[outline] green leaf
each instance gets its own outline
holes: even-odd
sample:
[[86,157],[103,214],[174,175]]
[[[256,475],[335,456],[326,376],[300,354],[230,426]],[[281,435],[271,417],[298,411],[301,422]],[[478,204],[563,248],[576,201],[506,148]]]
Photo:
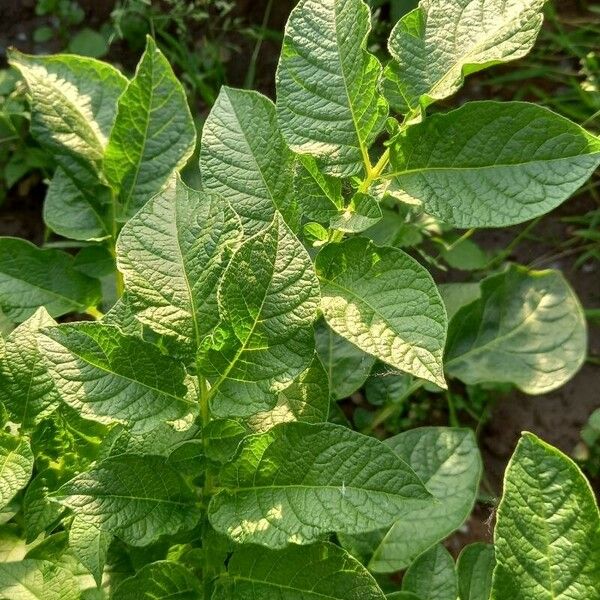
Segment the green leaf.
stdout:
[[188,429],[176,429],[166,423],[162,422],[158,426],[147,432],[137,435],[133,434],[123,426],[112,427],[107,436],[103,438],[99,454],[99,459],[103,459],[124,454],[153,455],[168,457],[174,449],[183,443],[198,438],[200,431],[199,426],[192,424]]
[[76,33],[69,42],[69,50],[75,54],[97,58],[104,56],[108,51],[109,47],[105,37],[98,32],[86,27]]
[[404,401],[413,389],[413,385],[417,385],[411,376],[394,370],[383,363],[377,363],[365,383],[364,389],[365,395],[369,403],[375,406],[380,406],[388,404],[398,404]]
[[316,348],[320,359],[326,371],[333,400],[340,400],[348,397],[360,388],[366,381],[376,360],[374,356],[367,354],[341,336],[336,333],[323,321],[319,321],[315,328],[315,338]]
[[134,336],[125,335],[116,327],[98,323],[82,322],[45,329],[38,339],[39,344],[51,374],[64,402],[85,418],[107,424],[119,422],[127,424],[135,434],[139,434],[153,429],[164,421],[175,421],[188,415],[195,405],[191,384],[180,362],[161,353],[158,348]]
[[112,539],[112,535],[96,527],[93,523],[88,523],[77,516],[73,519],[69,532],[69,546],[76,557],[87,570],[93,575],[98,587],[101,585],[104,568],[107,559],[108,549]]
[[33,469],[34,457],[29,442],[24,438],[17,437],[4,432],[0,432],[0,508],[4,508],[12,499],[29,481]]
[[116,268],[115,258],[108,246],[100,244],[90,244],[81,248],[75,257],[74,266],[78,271],[86,275],[99,279],[106,277],[114,276]]
[[12,600],[80,600],[80,591],[75,578],[69,571],[55,564],[42,560],[26,559],[21,561],[0,563],[0,597]]
[[567,600],[573,598],[595,598],[598,590],[598,566],[600,562],[600,517],[592,489],[575,463],[559,451],[530,433],[524,433],[506,470],[503,496],[498,509],[494,538],[496,553],[496,566],[494,571],[491,600],[504,600],[508,598],[515,600]]
[[195,143],[195,128],[183,88],[176,78],[167,60],[157,47],[151,37],[147,37],[147,45],[134,77],[119,100],[117,114],[106,151],[103,167],[106,177],[118,197],[120,217],[124,220],[132,216],[154,195],[158,193],[173,171],[183,167],[194,151]]
[[416,560],[412,564],[405,574],[402,583],[402,590],[412,592],[423,600],[456,600],[458,593],[457,578],[453,558],[443,546],[438,544],[423,554]]
[[386,595],[386,600],[421,600],[420,598],[411,592],[400,591],[398,592],[394,592],[390,594]]
[[195,496],[180,477],[167,463],[165,458],[156,456],[122,455],[105,460],[67,482],[52,496],[54,500],[74,511],[76,516],[106,533],[110,533],[133,546],[144,546],[155,541],[161,536],[193,528],[200,516]]
[[70,177],[76,180],[81,179],[81,185],[98,183],[97,176],[107,142],[115,117],[117,101],[127,85],[127,80],[111,65],[93,59],[69,55],[39,56],[29,56],[13,50],[9,55],[10,63],[20,71],[26,82],[32,98],[32,112],[31,131],[34,137],[53,154],[54,158]]
[[419,7],[403,17],[392,30],[388,44],[389,50],[395,61],[388,66],[385,75],[392,81],[385,84],[392,94],[388,96],[391,103],[402,112],[411,112],[452,95],[461,87],[465,76],[493,65],[517,59],[527,54],[534,44],[543,20],[542,10],[546,0],[515,0],[507,3],[500,0],[422,0]]
[[330,424],[312,424],[293,422],[278,425],[267,432],[247,437],[242,443],[235,459],[222,468],[219,481],[223,489],[212,498],[208,511],[211,523],[215,529],[240,543],[257,543],[274,548],[281,548],[291,543],[307,545],[326,532],[361,533],[391,524],[401,512],[410,506],[417,507],[430,503],[430,497],[418,478],[410,468],[382,443],[341,426]]
[[481,282],[481,298],[458,310],[451,322],[446,350],[445,364],[447,373],[469,384],[492,382],[513,383],[528,394],[541,394],[560,387],[574,375],[586,358],[586,326],[583,311],[575,294],[559,271],[528,271],[525,267],[511,266],[507,271],[487,278]]
[[200,166],[203,185],[208,189],[218,193],[228,200],[242,221],[245,233],[250,236],[267,227],[272,221],[276,211],[280,212],[291,229],[296,230],[299,224],[299,215],[292,192],[293,168],[293,155],[286,145],[278,126],[274,104],[267,98],[255,91],[239,90],[223,86],[203,128],[200,155]]
[[496,227],[516,224],[546,213],[560,204],[581,186],[600,163],[600,140],[569,120],[543,107],[521,102],[502,102],[485,101],[468,103],[455,111],[434,115],[397,137],[391,147],[392,178],[395,197],[403,201],[421,203],[425,211],[457,227]]
[[311,423],[320,423],[328,421],[330,398],[328,376],[316,355],[309,367],[287,388],[279,394],[277,403],[273,409],[255,414],[249,417],[248,424],[252,430],[260,433],[268,430],[280,423],[295,421]]
[[212,419],[209,423],[204,426],[202,430],[202,434],[207,446],[207,455],[210,459],[223,464],[229,461],[236,452],[239,443],[244,437],[248,435],[248,428],[241,421],[232,419]]
[[108,209],[110,205],[110,192],[108,188],[101,186],[93,188],[96,193],[90,193],[83,186],[68,175],[61,167],[57,167],[54,175],[49,185],[45,199],[43,216],[45,224],[56,233],[64,237],[79,240],[100,240],[108,237],[113,234],[108,225]]
[[489,600],[491,591],[492,579],[492,575],[495,564],[494,546],[490,544],[478,543],[474,543],[465,547],[461,552],[457,561],[457,566],[459,593],[460,600]]
[[125,580],[117,587],[111,596],[111,600],[149,600],[173,598],[180,600],[200,600],[203,596],[199,579],[184,566],[178,563],[170,561],[159,561],[144,566],[136,575]]
[[375,550],[368,565],[372,572],[394,572],[406,568],[420,555],[434,544],[444,539],[463,524],[471,512],[477,495],[482,469],[481,459],[473,432],[469,429],[438,427],[424,427],[410,430],[388,439],[385,443],[403,460],[412,467],[427,489],[440,502],[415,510],[408,510],[398,515],[398,520],[385,535]]
[[485,268],[489,260],[485,251],[471,239],[464,239],[457,243],[453,243],[450,248],[444,248],[440,254],[447,264],[452,268],[467,271],[473,271]]
[[317,256],[316,267],[321,283],[322,301],[321,305],[325,318],[332,329],[363,350],[398,369],[445,387],[442,365],[442,355],[446,331],[446,314],[441,298],[429,273],[415,260],[400,250],[387,247],[377,247],[364,238],[353,238],[342,243],[328,245]]
[[384,600],[385,596],[373,578],[361,564],[340,548],[332,544],[321,542],[307,547],[291,546],[283,550],[278,551],[248,546],[236,549],[228,565],[228,574],[219,580],[212,600],[297,600],[301,598],[321,598],[325,600]]
[[73,473],[50,467],[36,474],[27,488],[23,500],[23,509],[25,526],[26,540],[29,544],[33,542],[59,520],[64,508],[51,501],[48,495],[58,489],[62,483],[68,480]]
[[40,249],[24,239],[3,237],[0,240],[0,254],[2,258],[0,265],[0,309],[13,321],[22,322],[31,316],[40,306],[44,306],[51,316],[57,317],[70,312],[84,312],[89,306],[95,306],[100,299],[100,287],[98,281],[85,276],[74,269],[72,256],[56,249]]
[[331,218],[330,226],[334,229],[348,233],[359,233],[369,228],[382,219],[382,212],[377,200],[369,195],[361,193],[357,193],[352,199],[348,206],[337,215]]
[[462,283],[453,283],[439,284],[438,289],[445,305],[448,316],[448,321],[451,322],[454,316],[460,308],[477,300],[480,296],[480,283],[460,282]]
[[143,327],[140,321],[138,321],[130,299],[126,290],[125,292],[105,315],[102,319],[102,323],[106,325],[112,325],[118,327],[124,334],[143,338]]
[[10,333],[4,345],[0,341],[0,401],[9,412],[12,420],[20,424],[20,431],[30,431],[46,416],[55,410],[60,400],[60,396],[43,360],[37,341],[37,333],[41,328],[56,324],[44,308],[40,308],[26,321]]
[[217,283],[241,238],[240,221],[226,201],[215,194],[193,190],[176,177],[157,195],[144,206],[123,228],[117,245],[118,267],[124,276],[129,304],[135,312],[136,319],[160,334],[172,338],[186,351],[192,355],[219,322],[217,299]]
[[368,148],[384,125],[387,114],[387,103],[377,90],[381,67],[377,59],[365,50],[370,27],[369,9],[362,0],[302,0],[291,13],[286,27],[282,51],[277,73],[277,111],[282,132],[293,151],[303,154],[310,154],[319,158],[328,174],[339,176],[349,176],[359,172],[363,164],[368,164]]
[[328,225],[330,221],[344,205],[342,194],[342,181],[338,178],[327,175],[321,172],[317,163],[314,158],[308,155],[297,155],[296,169],[294,174],[293,187],[295,200],[299,207],[300,213],[305,219]]
[[277,394],[289,386],[311,363],[314,353],[314,344],[312,324],[316,316],[319,300],[319,287],[312,263],[305,249],[280,218],[276,217],[272,224],[261,235],[250,238],[233,255],[220,283],[218,297],[222,321],[213,336],[213,344],[199,360],[199,368],[210,378],[212,385],[210,395],[213,412],[218,416],[244,416],[272,408],[277,400]]

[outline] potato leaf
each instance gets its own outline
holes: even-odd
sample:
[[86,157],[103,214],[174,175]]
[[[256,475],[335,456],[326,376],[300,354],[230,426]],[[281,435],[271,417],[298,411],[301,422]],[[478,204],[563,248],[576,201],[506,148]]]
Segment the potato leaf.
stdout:
[[266,97],[256,92],[222,87],[215,104],[203,128],[200,158],[202,181],[205,188],[218,193],[228,200],[241,219],[246,234],[251,235],[269,226],[272,221],[276,211],[280,212],[291,229],[296,230],[299,224],[299,215],[292,192],[293,170],[293,155],[286,145],[279,128],[273,103]]
[[366,41],[370,28],[369,8],[362,0],[302,0],[291,13],[285,32],[281,57],[277,73],[277,111],[283,135],[294,152],[316,156],[323,163],[325,172],[337,176],[347,176],[359,172],[363,163],[368,161],[368,149],[383,126],[387,113],[387,103],[377,90],[381,67],[377,59],[366,51]]
[[496,553],[496,566],[494,570],[491,600],[504,600],[511,597],[515,600],[566,600],[570,598],[593,598],[598,589],[598,566],[600,562],[600,517],[592,490],[579,469],[571,459],[530,433],[524,433],[507,468],[502,499],[498,509],[494,538]]
[[158,193],[173,171],[183,167],[192,154],[195,146],[195,128],[183,87],[177,80],[167,60],[156,46],[152,38],[148,36],[146,48],[133,78],[119,99],[117,115],[110,136],[103,164],[104,174],[117,195],[120,218],[124,220],[136,213],[154,194]]
[[391,148],[392,182],[395,197],[410,203],[419,202],[427,212],[450,224],[461,228],[506,226],[522,222],[548,212],[560,204],[581,186],[600,163],[600,140],[574,123],[546,108],[522,102],[503,102],[483,101],[469,103],[451,112],[431,116],[422,123],[413,126],[396,138]]
[[445,387],[442,365],[442,352],[446,331],[446,314],[441,298],[429,273],[416,261],[400,250],[388,247],[378,247],[362,237],[325,247],[316,258],[316,267],[321,283],[323,314],[332,329],[363,350],[396,368]]
[[575,374],[586,358],[586,324],[579,301],[561,273],[557,271],[528,271],[525,267],[511,266],[507,271],[487,278],[481,282],[481,297],[457,311],[450,324],[445,360],[447,374],[457,377],[466,383],[501,382],[513,383],[528,394],[541,394],[560,387]]
[[264,433],[251,436],[245,439],[233,461],[222,468],[220,475],[222,490],[214,496],[209,507],[209,517],[213,527],[239,543],[257,543],[274,548],[281,548],[291,543],[308,544],[326,532],[362,533],[391,524],[402,511],[431,504],[432,499],[412,469],[381,442],[333,424],[283,423]]

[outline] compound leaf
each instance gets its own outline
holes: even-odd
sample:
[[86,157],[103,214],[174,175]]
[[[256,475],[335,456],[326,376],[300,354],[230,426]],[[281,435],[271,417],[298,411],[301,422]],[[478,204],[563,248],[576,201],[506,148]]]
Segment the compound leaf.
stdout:
[[136,319],[160,334],[172,338],[193,356],[199,345],[219,322],[216,290],[219,279],[241,237],[239,219],[225,200],[214,194],[192,190],[177,176],[157,195],[144,206],[123,228],[117,245],[118,267],[124,276],[129,304],[135,312]]
[[260,235],[248,239],[234,254],[221,280],[218,295],[222,321],[213,336],[213,346],[201,356],[200,367],[212,381],[211,397],[213,411],[219,416],[243,416],[272,408],[276,402],[277,394],[289,386],[299,374],[309,366],[314,354],[314,344],[312,324],[316,316],[319,300],[319,287],[312,263],[305,249],[280,218],[276,217],[272,224]]
[[586,358],[586,323],[579,301],[560,271],[528,271],[525,267],[511,266],[507,271],[487,278],[481,282],[481,297],[457,311],[451,322],[446,351],[445,364],[448,375],[457,377],[466,383],[501,382],[513,383],[528,394],[541,394],[560,387],[574,375]]
[[495,564],[495,559],[494,546],[490,544],[480,543],[474,543],[465,547],[461,552],[457,561],[457,568],[459,592],[459,596],[460,600],[489,600],[491,591],[492,580],[492,576]]
[[411,506],[418,507],[430,502],[431,498],[413,470],[382,443],[338,425],[291,422],[278,425],[265,433],[248,436],[241,444],[235,459],[222,468],[220,475],[222,490],[213,497],[209,506],[209,518],[214,528],[240,543],[256,543],[274,548],[281,548],[291,543],[309,544],[326,532],[363,533],[392,523],[401,512]]
[[21,489],[28,483],[32,473],[34,458],[29,442],[24,438],[14,436],[4,432],[0,432],[0,508],[4,508]]
[[181,530],[189,530],[196,524],[200,516],[194,493],[168,464],[165,458],[156,456],[122,455],[106,459],[62,485],[52,496],[55,501],[73,510],[76,516],[104,532],[109,533],[134,546],[144,546],[155,541],[162,535],[173,534]]
[[100,298],[100,286],[98,281],[82,274],[74,268],[72,255],[53,249],[42,249],[23,239],[18,238],[2,237],[0,241],[0,255],[2,259],[0,266],[0,310],[15,322],[22,322],[31,316],[40,306],[44,306],[51,316],[57,317],[70,312],[84,312],[88,307],[96,305]]
[[254,91],[239,90],[223,86],[203,128],[200,157],[200,168],[204,187],[220,194],[229,201],[242,221],[245,233],[250,236],[268,226],[272,221],[276,211],[280,212],[292,230],[296,230],[299,224],[299,215],[292,192],[293,168],[294,159],[283,138],[278,126],[275,108],[271,100]]
[[317,256],[316,267],[321,283],[322,301],[321,306],[326,320],[335,331],[364,351],[401,370],[445,387],[442,366],[442,355],[446,331],[446,315],[442,300],[430,275],[419,263],[399,249],[376,246],[364,238],[353,238],[342,243],[328,245]]
[[64,401],[85,418],[107,424],[121,422],[126,424],[137,434],[153,429],[164,421],[175,421],[188,415],[194,406],[188,379],[181,363],[174,359],[161,353],[158,348],[134,336],[124,335],[117,327],[98,323],[81,322],[74,324],[65,324],[43,330],[38,341],[51,375]]
[[408,431],[388,439],[385,443],[393,449],[397,455],[413,468],[428,490],[439,502],[417,510],[406,511],[384,536],[368,564],[370,570],[376,572],[394,572],[407,567],[422,553],[460,527],[470,514],[477,495],[482,466],[476,440],[472,431],[468,429],[437,427],[423,427]]
[[521,58],[528,53],[535,41],[543,20],[542,10],[546,0],[512,0],[505,2],[498,0],[422,0],[419,7],[403,17],[392,30],[388,44],[390,52],[395,60],[386,69],[386,94],[392,105],[402,112],[411,112],[452,95],[462,86],[464,76],[493,65]]
[[108,181],[117,195],[120,208],[120,217],[124,220],[136,213],[154,194],[158,193],[173,171],[183,167],[194,151],[195,143],[195,127],[188,105],[184,89],[177,80],[167,60],[148,35],[146,48],[134,77],[119,100],[117,114],[106,150],[103,169]]
[[236,549],[228,565],[228,575],[220,579],[212,600],[296,600],[300,598],[321,598],[325,600],[384,600],[385,596],[373,578],[361,564],[339,547],[329,543],[320,542],[307,547],[291,546],[283,550],[275,551],[264,548],[244,547]]
[[8,562],[0,563],[0,597],[12,600],[80,600],[80,591],[76,579],[68,570],[56,564],[44,560],[26,559],[16,562]]
[[393,171],[390,175],[395,197],[403,201],[421,203],[425,211],[457,227],[496,227],[516,224],[546,213],[560,204],[582,185],[600,163],[600,140],[569,120],[545,108],[524,102],[505,102],[483,101],[469,103],[451,112],[433,115],[395,138],[390,154]]
[[38,346],[37,335],[41,328],[57,324],[42,306],[29,319],[13,330],[4,343],[4,351],[0,353],[0,400],[10,414],[12,420],[20,424],[21,431],[30,431],[46,416],[55,410],[60,400],[60,395],[48,371]]
[[457,578],[453,559],[444,546],[438,544],[423,554],[413,562],[404,575],[402,586],[404,591],[412,592],[422,600],[456,600],[458,592]]
[[112,540],[112,535],[98,528],[95,524],[87,522],[77,516],[73,519],[69,532],[69,545],[75,556],[81,563],[93,576],[98,587],[100,587],[109,547]]
[[302,0],[291,13],[287,24],[277,76],[277,110],[282,131],[289,145],[295,152],[314,155],[322,161],[325,172],[338,176],[348,176],[359,172],[363,163],[368,164],[368,148],[383,126],[387,113],[387,103],[377,88],[381,70],[378,60],[366,51],[366,41],[370,28],[369,8],[362,0]]
[[600,517],[593,492],[580,470],[571,459],[530,433],[524,433],[506,470],[503,496],[498,509],[494,540],[496,551],[496,565],[493,576],[491,600],[504,600],[511,597],[515,600],[567,600],[573,598],[594,598],[598,589],[598,566],[600,562]]

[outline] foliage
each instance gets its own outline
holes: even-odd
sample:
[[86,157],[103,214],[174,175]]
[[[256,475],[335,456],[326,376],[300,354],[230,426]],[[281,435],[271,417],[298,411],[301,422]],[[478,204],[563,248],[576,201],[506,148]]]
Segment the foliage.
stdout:
[[[365,386],[375,405],[401,404],[415,389],[444,390],[452,378],[467,383],[510,382],[529,394],[555,389],[574,375],[584,358],[586,330],[577,298],[560,273],[510,266],[466,287],[438,287],[422,264],[403,250],[393,207],[436,217],[457,228],[509,225],[542,215],[568,198],[600,164],[600,139],[552,111],[526,103],[475,102],[430,116],[430,105],[455,93],[469,73],[522,56],[530,49],[541,22],[541,2],[486,0],[483,20],[480,1],[428,0],[402,18],[390,36],[391,62],[384,68],[366,48],[371,14],[362,0],[302,0],[290,15],[277,74],[277,103],[255,92],[223,88],[203,129],[200,156],[202,190],[188,188],[179,173],[194,150],[195,130],[183,89],[151,37],[131,81],[105,62],[69,55],[33,57],[13,51],[10,59],[26,81],[31,100],[32,133],[58,164],[45,204],[45,223],[58,234],[86,245],[76,256],[11,238],[0,239],[0,309],[18,325],[0,344],[0,398],[6,430],[0,438],[0,501],[20,556],[0,566],[0,596],[14,598],[295,598],[385,599],[380,574],[406,569],[401,589],[388,590],[392,599],[455,600],[458,593],[474,599],[593,597],[597,582],[599,516],[593,495],[580,470],[566,457],[531,434],[524,434],[509,466],[492,549],[479,546],[465,550],[457,566],[441,542],[465,521],[473,507],[481,474],[481,460],[472,431],[440,426],[403,432],[384,441],[354,431],[332,401]],[[85,311],[95,321],[54,321]],[[400,121],[389,115],[389,104],[404,115]]]

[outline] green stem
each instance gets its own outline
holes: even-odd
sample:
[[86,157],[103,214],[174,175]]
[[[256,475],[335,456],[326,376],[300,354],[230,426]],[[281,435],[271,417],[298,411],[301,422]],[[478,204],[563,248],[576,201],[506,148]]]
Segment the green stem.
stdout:
[[[207,456],[208,444],[208,440],[204,430],[210,421],[209,392],[207,382],[202,375],[198,374],[199,388],[199,408],[202,431],[202,444],[205,457]],[[202,527],[203,531],[202,536],[203,540],[202,569],[204,593],[206,598],[210,598],[212,592],[214,573],[209,561],[209,554],[205,545],[206,535],[207,531],[210,526],[206,516]],[[213,480],[208,464],[205,472],[204,483],[202,489],[202,502],[204,507],[207,507],[213,492]]]
[[91,306],[86,309],[85,313],[91,316],[96,320],[99,320],[105,315],[100,311],[95,307]]
[[389,162],[390,152],[388,147],[374,167],[367,165],[368,169],[365,179],[361,183],[358,189],[358,193],[367,193],[370,187],[379,177]]
[[449,422],[451,427],[460,427],[460,423],[458,419],[455,407],[453,398],[451,392],[446,391],[446,397],[448,406],[449,416]]
[[249,89],[253,89],[257,63],[264,37],[264,32],[267,26],[270,16],[273,4],[273,0],[268,0],[268,2],[264,14],[261,26],[261,30],[254,48],[244,83],[244,88]]
[[408,398],[415,392],[423,386],[424,382],[423,380],[417,380],[412,384],[396,402],[384,406],[377,411],[370,424],[361,430],[361,433],[366,434],[370,434],[378,427],[401,410],[404,406],[404,401]]

